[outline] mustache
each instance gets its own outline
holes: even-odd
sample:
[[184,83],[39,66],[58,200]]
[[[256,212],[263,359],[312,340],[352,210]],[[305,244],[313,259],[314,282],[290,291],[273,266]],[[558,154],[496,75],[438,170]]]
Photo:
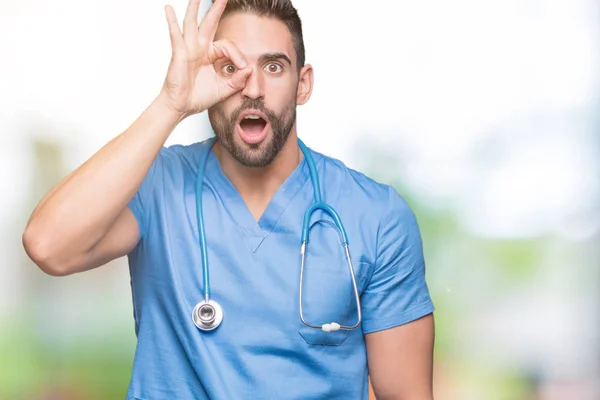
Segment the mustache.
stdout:
[[235,123],[240,114],[245,110],[250,109],[254,109],[258,110],[262,112],[272,121],[277,118],[276,114],[265,106],[262,100],[254,99],[245,99],[241,105],[234,110],[231,114],[231,123]]

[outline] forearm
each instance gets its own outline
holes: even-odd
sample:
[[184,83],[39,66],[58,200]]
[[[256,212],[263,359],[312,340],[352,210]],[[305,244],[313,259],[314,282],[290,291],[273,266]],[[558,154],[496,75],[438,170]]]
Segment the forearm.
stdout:
[[433,353],[435,336],[433,315],[432,313],[413,321],[390,329],[367,334],[366,338],[370,380],[377,400],[402,400],[406,399],[425,400],[433,400]]
[[416,385],[411,383],[399,384],[393,384],[389,382],[379,385],[373,385],[373,390],[376,400],[434,400],[433,391],[431,384],[426,384]]
[[23,238],[26,251],[35,259],[48,259],[57,255],[81,254],[89,251],[106,233],[134,195],[150,168],[159,151],[182,117],[166,107],[159,96],[136,120],[129,128],[104,146],[88,160],[53,188],[40,202],[34,211],[27,225]]
[[375,399],[378,400],[434,400],[433,394],[428,391],[420,394],[413,394],[415,393],[407,394],[403,394],[402,392],[394,393],[381,393],[376,390],[374,390]]

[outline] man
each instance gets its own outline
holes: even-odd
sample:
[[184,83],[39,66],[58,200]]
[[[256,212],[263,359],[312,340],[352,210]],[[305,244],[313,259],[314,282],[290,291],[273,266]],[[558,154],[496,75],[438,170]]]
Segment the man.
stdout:
[[[130,126],[50,191],[35,209],[23,236],[25,249],[37,265],[48,274],[62,276],[89,270],[124,255],[129,257],[138,344],[127,399],[367,399],[369,375],[378,399],[432,400],[433,309],[426,283],[420,234],[412,211],[395,191],[313,150],[308,153],[314,160],[324,201],[338,211],[347,232],[363,323],[354,330],[314,329],[302,322],[299,315],[300,239],[304,213],[315,201],[307,156],[298,145],[295,108],[308,102],[313,86],[313,68],[305,63],[301,22],[290,0],[216,0],[198,28],[199,0],[190,0],[181,31],[172,7],[165,7],[173,52],[164,85],[154,102]],[[333,321],[352,326],[359,318],[352,280],[331,216],[320,211],[311,218],[310,240],[306,255],[302,308],[306,324],[319,325]],[[222,306],[224,316],[221,325],[210,331],[201,330],[192,316],[194,307],[204,299],[205,280],[197,217],[203,215],[210,268],[211,297]],[[216,139],[188,146],[163,147],[168,136],[182,119],[207,110]],[[196,192],[201,160],[207,160],[198,198]]]

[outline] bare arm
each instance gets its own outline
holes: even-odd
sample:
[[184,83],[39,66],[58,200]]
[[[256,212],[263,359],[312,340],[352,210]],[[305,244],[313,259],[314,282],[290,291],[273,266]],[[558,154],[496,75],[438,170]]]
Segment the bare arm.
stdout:
[[[237,48],[228,42],[213,42],[218,22],[227,0],[216,0],[199,28],[197,23],[199,0],[190,0],[181,32],[172,7],[166,6],[166,12],[173,53],[167,76],[160,94],[129,128],[104,146],[86,162],[64,179],[43,198],[31,215],[23,236],[23,245],[30,258],[46,273],[57,276],[66,275],[91,269],[130,252],[137,242],[139,229],[134,216],[127,206],[140,186],[165,142],[179,122],[188,116],[202,111],[242,89],[251,71]],[[227,78],[216,73],[213,63],[223,57],[231,59],[240,70]]]
[[114,245],[104,249],[106,253],[112,255],[105,262],[128,253],[137,242],[138,228],[132,213],[126,209],[128,203],[133,197],[150,168],[153,161],[180,119],[179,115],[167,107],[158,97],[127,130],[109,142],[81,166],[63,180],[43,198],[32,214],[23,235],[24,247],[30,257],[44,271],[52,275],[64,275],[82,271],[94,266],[92,251],[110,231],[109,239]]
[[433,313],[404,325],[389,329],[367,334],[366,341],[370,379],[377,400],[433,400],[432,378],[433,370],[434,324]]

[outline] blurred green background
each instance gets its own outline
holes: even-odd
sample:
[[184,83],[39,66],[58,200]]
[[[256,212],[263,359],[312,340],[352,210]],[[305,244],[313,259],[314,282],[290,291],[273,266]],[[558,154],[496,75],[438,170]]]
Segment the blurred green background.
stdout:
[[[441,2],[295,1],[304,23],[308,59],[316,68],[315,92],[309,104],[299,110],[299,132],[308,145],[397,188],[414,210],[422,230],[429,286],[436,306],[436,400],[600,400],[600,163],[599,6],[591,1],[471,1]],[[26,258],[20,236],[31,211],[45,192],[135,119],[160,88],[170,50],[161,2],[136,0],[131,2],[62,0],[51,7],[40,0],[3,3],[0,15],[0,49],[9,55],[0,80],[0,130],[1,200],[0,249],[4,255],[0,285],[0,400],[124,399],[136,350],[128,270],[124,259],[74,277],[55,278],[44,275]],[[167,144],[199,141],[209,134],[206,115],[183,122]],[[171,1],[181,19],[186,1]],[[369,48],[368,54],[357,53],[355,48]]]

